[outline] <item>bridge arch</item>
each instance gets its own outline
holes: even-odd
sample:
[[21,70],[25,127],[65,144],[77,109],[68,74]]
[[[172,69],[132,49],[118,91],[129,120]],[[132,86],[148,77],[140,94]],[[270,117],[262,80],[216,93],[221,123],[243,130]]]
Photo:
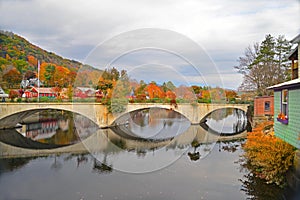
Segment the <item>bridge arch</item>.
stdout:
[[[247,120],[246,113],[245,109],[238,108],[234,107],[229,107],[227,108],[220,108],[213,110],[202,118],[200,122],[200,126],[205,130],[217,135],[222,135],[226,136],[235,135],[239,134],[245,131],[247,126]],[[227,117],[231,115],[235,115],[236,116],[236,120],[233,120],[232,123],[233,128],[232,132],[223,132],[223,125],[221,131],[218,131],[214,129],[216,127],[210,127],[206,122],[207,117],[213,113],[217,111],[221,111],[224,110],[226,111],[225,115],[224,113],[216,113],[217,117],[217,119],[214,118],[214,116],[212,116],[212,119],[217,120],[223,120],[227,118]],[[225,110],[229,108],[230,109],[232,109],[232,113],[227,110]],[[221,117],[221,118],[218,117],[222,116]],[[223,119],[222,117],[223,115]]]
[[246,115],[247,110],[241,108],[233,107],[225,107],[223,108],[217,108],[213,110],[212,110],[204,116],[203,117],[200,121],[200,123],[204,122],[206,118],[214,112],[217,111],[224,109],[228,109],[226,108],[231,109],[235,109],[240,110],[244,112]]
[[9,115],[5,116],[0,119],[0,129],[4,129],[16,127],[18,123],[22,122],[24,119],[32,115],[41,111],[52,110],[61,111],[65,111],[69,112],[83,116],[97,124],[97,121],[94,121],[91,117],[86,115],[82,113],[76,112],[76,110],[60,108],[53,108],[50,107],[46,108],[35,108],[26,110],[18,111]]
[[190,119],[182,113],[172,108],[167,108],[163,106],[152,106],[150,107],[140,108],[123,113],[120,115],[116,117],[112,123],[112,124],[116,124],[119,121],[118,125],[119,124],[125,124],[127,119],[131,117],[130,115],[135,112],[143,111],[144,110],[157,109],[161,109],[167,111],[171,111],[175,113],[176,114],[178,114],[184,118],[190,121]]

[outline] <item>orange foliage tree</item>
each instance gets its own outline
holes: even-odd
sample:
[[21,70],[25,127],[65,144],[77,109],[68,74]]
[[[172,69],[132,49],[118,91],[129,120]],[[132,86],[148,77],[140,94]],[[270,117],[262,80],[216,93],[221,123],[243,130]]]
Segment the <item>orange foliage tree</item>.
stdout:
[[267,183],[274,183],[278,185],[283,185],[285,182],[285,173],[293,163],[294,151],[294,147],[280,139],[274,136],[274,133],[272,132],[268,134],[264,133],[264,129],[273,125],[273,122],[267,122],[261,124],[257,127],[253,129],[253,132],[248,132],[247,140],[243,147],[245,151],[245,155],[244,155],[247,160],[247,167],[258,177],[267,181]]
[[230,101],[235,100],[236,97],[238,96],[236,92],[232,90],[225,90],[226,98],[226,99]]
[[161,88],[159,87],[154,83],[151,83],[145,88],[148,93],[150,99],[157,98],[164,98],[165,95]]
[[8,70],[4,73],[3,74],[3,80],[6,81],[9,87],[9,88],[13,88],[15,86],[20,84],[22,79],[22,75],[20,73],[17,69],[13,67],[14,68],[12,68]]
[[66,87],[68,86],[70,82],[69,83],[69,78],[70,70],[64,67],[60,66],[56,66],[56,68],[53,77],[54,75],[54,81],[57,86],[62,87]]
[[28,55],[27,58],[28,63],[33,66],[37,66],[38,65],[38,61],[34,56],[30,55]]
[[52,86],[56,85],[54,83],[54,75],[56,67],[56,65],[51,63],[42,63],[40,66],[40,80],[43,81],[46,86]]
[[166,92],[166,98],[172,99],[176,99],[176,94],[173,92],[169,90]]
[[40,66],[40,80],[44,82],[46,86],[53,87],[59,87],[61,88],[66,87],[74,82],[74,80],[76,77],[76,72],[72,72],[67,68],[62,66],[58,66],[54,64],[50,63],[42,63]]

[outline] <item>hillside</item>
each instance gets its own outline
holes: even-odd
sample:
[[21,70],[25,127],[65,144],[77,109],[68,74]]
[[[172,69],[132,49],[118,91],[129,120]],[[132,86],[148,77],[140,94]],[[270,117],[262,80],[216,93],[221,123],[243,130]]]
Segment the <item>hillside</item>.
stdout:
[[[67,59],[55,54],[56,53],[49,52],[31,43],[22,37],[10,32],[0,30],[0,84],[3,87],[17,87],[23,78],[27,79],[32,78],[36,76],[37,68],[37,60],[46,68],[52,65],[61,72],[65,72],[64,76],[72,76],[74,82],[74,76],[76,77],[81,74],[84,74],[84,80],[88,81],[82,81],[81,86],[85,86],[97,83],[98,79],[101,75],[102,71],[94,68],[88,65],[84,65],[78,61]],[[48,80],[49,87],[52,81]],[[77,74],[80,68],[80,74]],[[10,75],[14,75],[13,77],[9,77]],[[48,79],[45,76],[44,79]]]

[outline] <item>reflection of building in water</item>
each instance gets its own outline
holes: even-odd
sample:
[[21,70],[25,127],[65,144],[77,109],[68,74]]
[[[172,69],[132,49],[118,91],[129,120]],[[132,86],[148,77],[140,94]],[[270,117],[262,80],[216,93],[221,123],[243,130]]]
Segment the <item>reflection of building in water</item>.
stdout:
[[87,118],[83,116],[79,115],[75,115],[74,118],[74,122],[78,136],[82,139],[83,139],[89,136],[94,133],[95,133],[98,128],[98,127],[94,122]]
[[63,131],[67,131],[69,128],[69,119],[60,119],[59,121],[58,119],[58,124],[59,128]]
[[25,137],[30,138],[33,140],[37,140],[49,138],[56,134],[56,130],[59,128],[57,119],[48,119],[48,120],[28,123],[23,126],[21,132]]

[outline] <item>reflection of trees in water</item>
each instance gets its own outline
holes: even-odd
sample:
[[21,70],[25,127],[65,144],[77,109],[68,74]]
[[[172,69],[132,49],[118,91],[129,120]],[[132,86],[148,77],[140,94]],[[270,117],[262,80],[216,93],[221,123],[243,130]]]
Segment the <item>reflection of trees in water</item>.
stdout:
[[[245,112],[242,110],[234,108],[222,108],[224,109],[219,109],[212,112],[203,120],[205,122],[205,120],[210,119],[211,119],[219,123],[222,120],[224,120],[225,126],[230,124],[231,127],[232,125],[232,133],[240,133],[245,130],[247,124]],[[205,128],[205,130],[211,129],[214,130],[214,127],[211,127],[205,123],[201,126]]]
[[112,165],[107,164],[107,153],[106,155],[105,153],[104,158],[102,162],[98,161],[95,157],[93,163],[93,172],[102,173],[100,174],[107,173],[105,174],[110,173],[113,171]]
[[137,156],[141,158],[145,157],[147,153],[147,150],[141,149],[137,149],[136,152]]
[[126,142],[126,140],[120,137],[116,138],[110,138],[110,139],[108,143],[107,150],[108,151],[113,153],[123,151],[121,150],[127,149]]
[[233,115],[235,118],[236,119],[233,124],[233,130],[235,133],[239,133],[245,130],[247,124],[246,124],[247,122],[245,116],[245,112],[242,110],[238,109],[234,109]]
[[200,145],[200,143],[195,139],[191,142],[191,146],[195,149],[194,150],[193,152],[188,152],[188,156],[190,157],[190,160],[195,161],[199,160],[201,155],[200,154],[200,153],[196,151],[197,149]]
[[142,127],[147,126],[145,125],[153,126],[158,125],[156,124],[160,123],[160,120],[165,120],[165,125],[171,126],[174,122],[171,120],[167,120],[170,119],[174,119],[178,118],[179,119],[183,118],[183,116],[173,110],[166,109],[162,108],[149,108],[151,109],[146,109],[134,111],[130,113],[131,120],[136,124]]
[[226,151],[232,153],[233,153],[238,150],[241,146],[240,139],[239,142],[233,141],[220,141],[218,142],[219,150],[220,151]]
[[149,124],[150,120],[150,116],[149,109],[143,109],[145,110],[141,110],[130,112],[130,116],[133,122],[138,125],[142,127],[147,126]]
[[85,164],[89,161],[88,160],[87,154],[80,154],[82,155],[78,155],[77,158],[77,166],[78,168],[81,164]]
[[32,160],[36,159],[38,157],[31,157],[29,158],[4,158],[0,159],[0,175],[1,173],[1,172],[12,171],[19,169],[23,167],[27,164]]
[[63,164],[61,162],[57,161],[57,156],[55,153],[54,157],[54,161],[52,165],[51,164],[51,169],[58,170],[62,168]]
[[252,165],[250,165],[248,160],[245,158],[241,157],[239,161],[237,163],[241,164],[240,165],[240,172],[244,173],[245,175],[240,179],[239,180],[242,184],[242,186],[241,191],[245,192],[245,193],[248,197],[248,199],[255,200],[282,200],[287,199],[283,196],[285,195],[285,191],[286,189],[277,185],[273,183],[271,184],[267,184],[265,180],[260,178],[253,173],[251,172],[255,171],[255,170]]
[[233,112],[234,108],[227,108],[223,109],[218,109],[210,113],[207,117],[208,119],[212,119],[216,121],[220,121],[224,119],[233,114]]
[[282,195],[284,190],[278,186],[274,184],[267,184],[261,179],[257,177],[253,174],[249,173],[245,175],[244,174],[244,178],[238,180],[242,183],[242,187],[241,191],[245,192],[248,197],[248,199],[255,200],[281,200],[285,199]]

